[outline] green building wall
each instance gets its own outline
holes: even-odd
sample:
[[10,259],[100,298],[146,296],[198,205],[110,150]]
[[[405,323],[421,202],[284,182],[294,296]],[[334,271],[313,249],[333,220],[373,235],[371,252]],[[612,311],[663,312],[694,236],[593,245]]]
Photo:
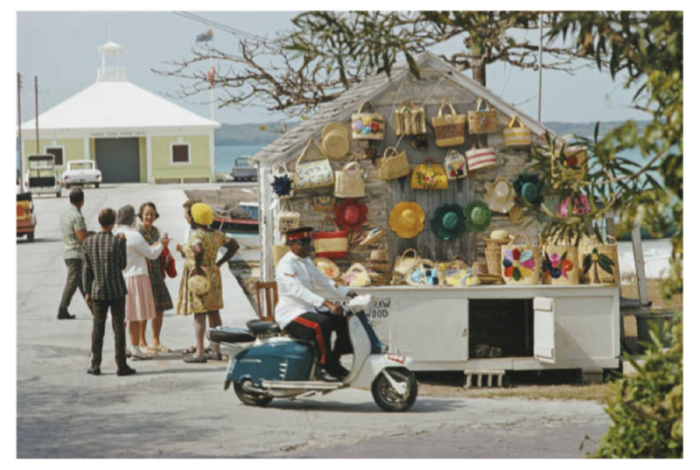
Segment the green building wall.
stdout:
[[[189,179],[209,179],[211,175],[209,161],[209,136],[205,135],[197,136],[178,136],[152,137],[152,170],[154,180]],[[186,164],[171,164],[171,143],[190,143],[190,162]]]
[[[64,158],[63,165],[56,167],[59,173],[63,172],[67,167],[67,161],[92,159],[91,155],[85,156],[84,139],[39,139],[39,152],[44,153],[45,147],[60,146],[64,147]],[[36,154],[36,139],[26,139],[24,143],[22,159],[23,159],[23,171],[26,171],[27,165],[27,155]]]

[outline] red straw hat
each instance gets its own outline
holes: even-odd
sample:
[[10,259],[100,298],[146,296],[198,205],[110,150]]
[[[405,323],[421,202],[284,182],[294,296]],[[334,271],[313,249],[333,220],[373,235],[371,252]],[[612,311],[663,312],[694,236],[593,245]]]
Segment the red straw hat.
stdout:
[[334,207],[335,215],[335,222],[339,225],[342,230],[353,231],[358,231],[367,219],[367,206],[356,199],[345,199],[339,204]]

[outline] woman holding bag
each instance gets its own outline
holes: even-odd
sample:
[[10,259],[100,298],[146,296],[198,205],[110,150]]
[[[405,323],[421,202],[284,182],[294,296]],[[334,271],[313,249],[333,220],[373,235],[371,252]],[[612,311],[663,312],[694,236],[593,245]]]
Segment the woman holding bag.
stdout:
[[[177,249],[185,254],[186,258],[178,299],[177,313],[184,316],[194,314],[196,350],[192,355],[185,356],[184,363],[206,363],[207,359],[222,360],[219,345],[212,342],[212,352],[205,356],[204,345],[204,336],[207,317],[209,318],[209,327],[216,327],[222,324],[219,310],[223,308],[223,300],[220,267],[235,255],[239,247],[236,241],[223,233],[209,228],[214,219],[212,207],[202,203],[195,203],[190,210],[190,218],[193,231],[186,246],[178,245]],[[216,260],[219,248],[225,246],[227,251],[220,260]]]

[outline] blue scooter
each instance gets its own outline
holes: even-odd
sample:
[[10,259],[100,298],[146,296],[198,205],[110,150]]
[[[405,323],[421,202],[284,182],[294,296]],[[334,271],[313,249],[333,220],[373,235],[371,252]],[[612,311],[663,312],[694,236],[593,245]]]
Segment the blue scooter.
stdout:
[[224,384],[225,391],[233,384],[234,392],[244,404],[252,406],[266,406],[275,398],[291,398],[313,395],[317,393],[326,394],[338,389],[370,387],[376,404],[385,411],[407,411],[414,403],[417,396],[417,382],[415,376],[408,368],[412,361],[406,356],[387,354],[387,347],[379,341],[364,312],[371,301],[371,295],[361,295],[350,300],[344,308],[344,314],[348,322],[350,339],[353,347],[353,363],[349,374],[342,381],[332,382],[315,380],[316,356],[313,343],[285,336],[276,323],[254,320],[247,323],[247,329],[241,328],[220,327],[207,330],[208,339],[240,350],[242,343],[251,343],[231,356]]

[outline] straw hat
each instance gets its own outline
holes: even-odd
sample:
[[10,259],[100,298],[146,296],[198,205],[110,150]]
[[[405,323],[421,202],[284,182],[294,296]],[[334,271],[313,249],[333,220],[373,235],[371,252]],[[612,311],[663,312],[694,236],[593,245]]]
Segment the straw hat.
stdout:
[[331,279],[336,279],[341,276],[341,272],[338,266],[331,260],[327,258],[322,257],[318,257],[314,259],[315,266],[327,277]]
[[508,179],[503,176],[498,176],[494,181],[485,183],[486,193],[484,199],[488,206],[492,211],[505,214],[512,208],[515,203],[515,192]]
[[349,137],[346,128],[342,123],[336,122],[332,122],[325,126],[322,132],[322,151],[330,158],[335,159],[339,159],[343,157],[348,153],[350,146]]
[[421,206],[414,202],[410,202],[402,201],[394,206],[390,214],[389,223],[391,228],[400,238],[409,239],[418,235],[424,229],[425,214]]
[[482,200],[476,200],[469,203],[464,210],[464,213],[466,229],[471,232],[480,232],[486,230],[490,224],[491,220],[491,212],[488,206]]
[[335,221],[343,231],[356,231],[367,221],[367,206],[356,199],[345,199],[339,204],[334,207],[335,217]]
[[196,296],[201,296],[205,294],[209,291],[211,287],[211,283],[208,276],[200,274],[191,274],[187,281],[188,288],[190,292]]
[[465,231],[464,217],[463,208],[456,204],[443,204],[436,209],[431,219],[431,226],[433,231],[438,238],[445,241],[450,241],[455,239],[461,233]]

